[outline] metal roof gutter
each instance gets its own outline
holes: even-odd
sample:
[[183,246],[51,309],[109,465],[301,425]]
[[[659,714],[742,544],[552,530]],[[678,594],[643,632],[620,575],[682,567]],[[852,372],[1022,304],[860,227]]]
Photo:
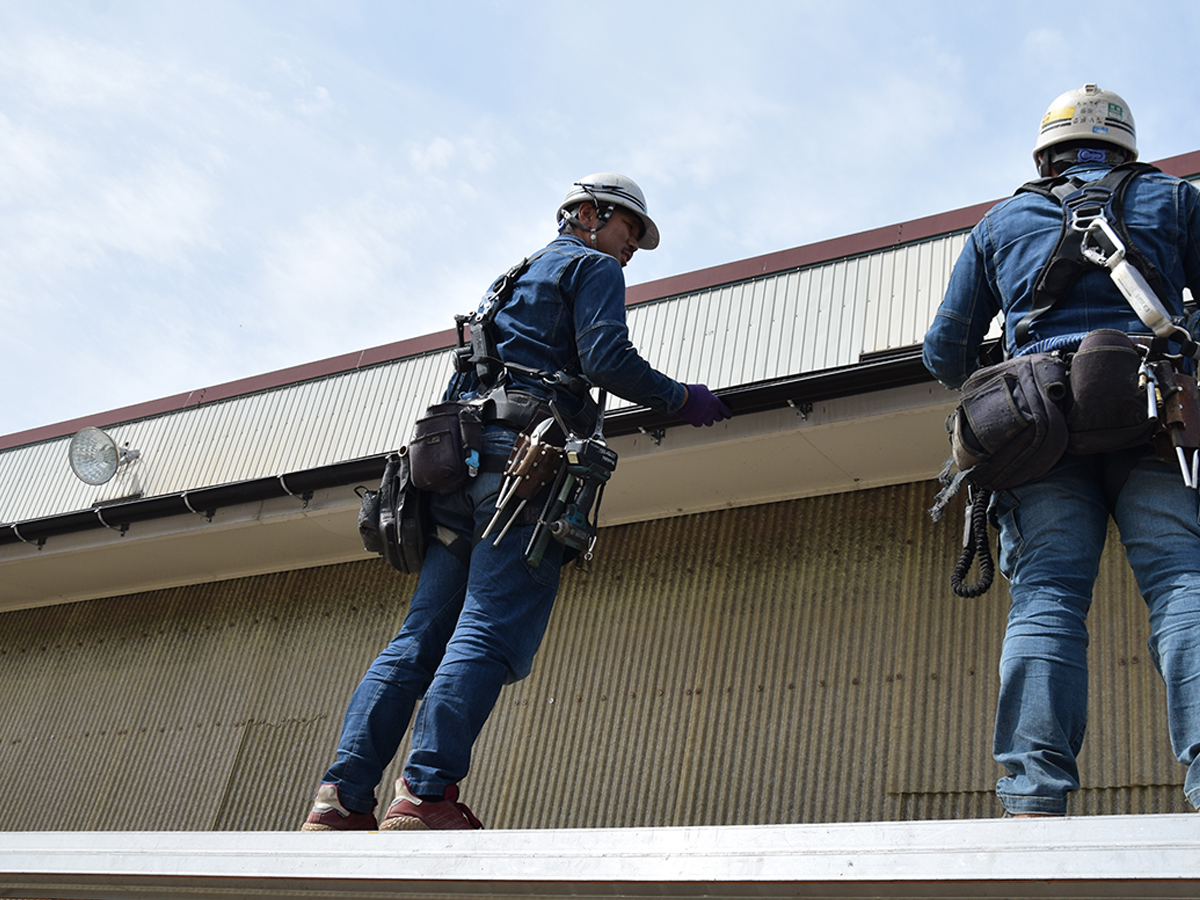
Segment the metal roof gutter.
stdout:
[[[374,486],[384,471],[386,453],[321,467],[252,480],[200,488],[182,493],[115,501],[64,514],[0,525],[0,545],[24,542],[38,545],[50,537],[104,527],[124,532],[133,523],[191,513],[210,517],[217,508],[290,496],[303,503],[314,491],[363,483]],[[813,402],[932,380],[921,361],[919,348],[908,348],[897,353],[849,367],[745,385],[721,391],[721,396],[735,413],[744,414],[791,406],[803,413]],[[605,432],[610,437],[642,431],[649,433],[680,425],[679,419],[640,407],[617,410],[606,417]]]
[[382,897],[656,897],[955,898],[966,897],[1049,898],[1194,897],[1200,894],[1200,816],[1181,814],[1015,820],[1009,819],[801,825],[450,832],[254,833],[207,832],[193,833],[8,833],[0,846],[0,890],[4,896],[78,898],[255,896],[265,898]]
[[180,493],[116,501],[69,513],[0,526],[0,545],[22,542],[37,544],[50,537],[91,529],[105,527],[123,532],[133,523],[191,513],[210,518],[218,508],[290,496],[305,504],[315,491],[341,486],[377,483],[385,466],[386,455],[378,455],[270,477],[200,488]]
[[[878,356],[849,367],[813,372],[720,390],[720,396],[735,414],[741,415],[791,406],[802,412],[817,401],[934,381],[922,362],[920,346]],[[605,418],[605,435],[612,436],[680,425],[679,420],[672,416],[656,413],[642,406],[612,413]]]

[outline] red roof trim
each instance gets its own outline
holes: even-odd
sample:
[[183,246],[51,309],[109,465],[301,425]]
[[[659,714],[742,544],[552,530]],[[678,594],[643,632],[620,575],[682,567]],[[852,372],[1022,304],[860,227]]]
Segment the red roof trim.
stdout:
[[[972,228],[997,200],[915,220],[708,268],[632,286],[627,289],[627,306],[694,292],[779,272],[875,251],[948,233]],[[1175,177],[1188,177],[1200,173],[1200,150],[1160,161],[1155,165]]]
[[88,425],[106,426],[176,411],[284,386],[448,348],[456,342],[455,330],[447,330],[356,352],[270,372],[201,389],[12,434],[0,437],[0,450],[49,440],[73,433]]
[[627,289],[627,306],[679,295],[851,256],[861,255],[881,249],[973,227],[994,202],[990,202],[916,220],[849,235],[632,286]]
[[[671,297],[832,260],[863,254],[972,227],[997,200],[940,214],[690,272],[628,287],[626,305],[633,305]],[[0,450],[44,441],[70,434],[87,425],[110,425],[174,411],[362,368],[453,346],[456,332],[447,330],[205,388],[0,437]],[[1181,178],[1200,174],[1200,150],[1159,161],[1155,164],[1164,171]]]

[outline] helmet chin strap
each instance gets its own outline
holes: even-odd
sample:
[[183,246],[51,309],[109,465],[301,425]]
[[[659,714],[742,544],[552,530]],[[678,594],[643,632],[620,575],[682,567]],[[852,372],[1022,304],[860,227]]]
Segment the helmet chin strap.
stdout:
[[578,206],[565,214],[559,225],[559,230],[561,234],[568,226],[575,229],[588,232],[590,236],[590,242],[594,248],[596,244],[596,233],[607,225],[615,210],[615,206],[609,204],[605,211],[601,212],[600,204],[593,198],[590,202],[597,213],[599,224],[594,227],[589,227],[580,220],[577,214]]

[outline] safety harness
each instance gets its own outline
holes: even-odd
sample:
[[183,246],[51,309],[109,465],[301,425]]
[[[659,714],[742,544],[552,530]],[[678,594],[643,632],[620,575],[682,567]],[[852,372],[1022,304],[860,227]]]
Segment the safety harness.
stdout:
[[[484,423],[500,422],[521,433],[503,468],[504,477],[496,503],[496,512],[480,536],[481,540],[500,530],[493,543],[498,544],[526,510],[529,502],[545,497],[533,522],[536,526],[524,555],[530,566],[538,567],[551,538],[563,544],[581,568],[591,559],[597,533],[598,513],[605,485],[616,466],[617,454],[607,446],[603,434],[605,392],[601,389],[599,403],[590,396],[590,380],[562,369],[552,373],[502,360],[498,351],[500,337],[496,324],[497,313],[511,300],[516,283],[545,249],[513,266],[494,282],[473,314],[456,316],[457,345],[454,351],[454,368],[460,381],[454,385],[457,393],[475,392],[477,397],[459,402],[480,407]],[[527,392],[509,389],[512,372],[554,387],[562,387],[585,402],[583,413],[568,421],[553,400],[545,401]],[[585,418],[591,425],[590,437],[581,423]],[[556,427],[559,438],[552,437]]]
[[[572,374],[563,369],[553,373],[502,360],[498,351],[499,337],[495,322],[498,313],[511,299],[517,282],[528,269],[531,263],[547,251],[543,250],[533,256],[523,259],[494,281],[474,313],[455,315],[457,344],[453,352],[455,371],[461,380],[453,386],[458,394],[474,392],[485,405],[485,421],[502,421],[519,431],[528,426],[532,411],[529,395],[505,390],[511,380],[510,373],[519,374],[551,387],[560,386],[589,403],[591,383],[584,376]],[[471,375],[476,381],[475,385],[468,382]],[[465,333],[469,327],[469,340]]]
[[[1034,288],[1030,311],[1016,324],[1014,339],[1018,348],[1028,344],[1032,324],[1067,297],[1080,276],[1099,267],[1108,269],[1118,287],[1142,320],[1160,337],[1168,337],[1191,343],[1190,336],[1173,324],[1158,298],[1169,296],[1166,282],[1149,259],[1133,243],[1124,219],[1124,198],[1129,185],[1137,175],[1161,171],[1150,164],[1131,162],[1114,167],[1099,180],[1085,181],[1076,176],[1063,175],[1035,180],[1022,185],[1015,194],[1035,193],[1060,204],[1063,212],[1060,235],[1052,254],[1042,268]],[[1193,356],[1195,344],[1183,351]]]
[[[1127,163],[1116,166],[1099,179],[1088,182],[1076,176],[1056,176],[1032,181],[1020,187],[1016,193],[1034,193],[1061,204],[1062,226],[1056,246],[1040,272],[1034,288],[1030,311],[1017,323],[1013,337],[1018,348],[1029,345],[1032,324],[1064,300],[1083,273],[1104,268],[1143,323],[1155,333],[1158,345],[1146,349],[1165,352],[1168,340],[1179,347],[1181,355],[1200,359],[1200,348],[1185,329],[1175,323],[1160,298],[1170,296],[1165,280],[1146,256],[1135,246],[1124,220],[1124,198],[1129,185],[1139,175],[1160,170],[1147,164]],[[977,597],[988,590],[995,574],[987,533],[987,516],[991,491],[981,490],[971,496],[966,508],[962,553],[951,576],[951,587],[958,596]],[[1150,421],[1158,417],[1155,396],[1164,408],[1164,421],[1179,461],[1185,484],[1193,488],[1200,485],[1200,451],[1188,462],[1181,444],[1193,441],[1183,409],[1182,399],[1163,404],[1180,393],[1167,364],[1148,363],[1144,356],[1139,377],[1147,392]],[[971,585],[963,582],[976,555],[979,559],[980,579]],[[1038,342],[1041,350],[1070,349],[1069,342],[1058,348],[1049,346],[1052,342]],[[1169,379],[1174,390],[1163,389]]]

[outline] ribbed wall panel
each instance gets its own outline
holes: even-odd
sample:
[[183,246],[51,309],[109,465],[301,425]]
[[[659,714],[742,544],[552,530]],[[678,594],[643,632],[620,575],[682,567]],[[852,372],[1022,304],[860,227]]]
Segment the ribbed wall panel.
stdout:
[[[0,523],[19,522],[92,507],[98,503],[138,494],[149,497],[274,476],[386,452],[403,444],[420,412],[439,395],[449,374],[448,354],[437,352],[105,428],[117,443],[141,451],[141,456],[107,485],[93,488],[73,478],[66,461],[69,437],[0,452]],[[962,236],[949,236],[637,306],[628,312],[632,339],[654,366],[680,380],[723,388],[857,363],[861,354],[918,343],[939,299]],[[612,397],[613,408],[629,404]]]
[[[959,547],[956,524],[932,525],[925,514],[934,486],[920,483],[605,529],[590,574],[570,569],[532,676],[505,690],[479,742],[463,797],[493,827],[682,825],[884,820],[996,815],[993,784],[1001,771],[989,757],[997,662],[1008,602],[1002,582],[978,601],[956,599],[946,583]],[[347,698],[371,659],[399,628],[413,581],[376,560],[0,614],[0,796],[0,829],[286,829],[296,827],[333,751]],[[1091,728],[1081,761],[1085,787],[1071,805],[1077,814],[1182,811],[1182,769],[1167,743],[1162,685],[1145,653],[1146,615],[1114,533],[1103,561],[1092,618]],[[378,797],[386,804],[399,759],[386,772]]]
[[[630,336],[652,365],[685,382],[702,382],[720,388],[855,364],[861,355],[920,343],[947,284],[953,264],[966,240],[962,233],[786,272],[634,307],[629,312]],[[613,399],[613,408],[629,404]]]
[[117,444],[139,450],[141,457],[123,468],[110,483],[94,488],[73,477],[67,459],[68,437],[0,452],[0,522],[18,522],[89,507],[104,501],[140,493],[148,497],[279,475],[387,452],[404,443],[418,415],[439,397],[449,373],[446,353],[436,353],[105,428]]

